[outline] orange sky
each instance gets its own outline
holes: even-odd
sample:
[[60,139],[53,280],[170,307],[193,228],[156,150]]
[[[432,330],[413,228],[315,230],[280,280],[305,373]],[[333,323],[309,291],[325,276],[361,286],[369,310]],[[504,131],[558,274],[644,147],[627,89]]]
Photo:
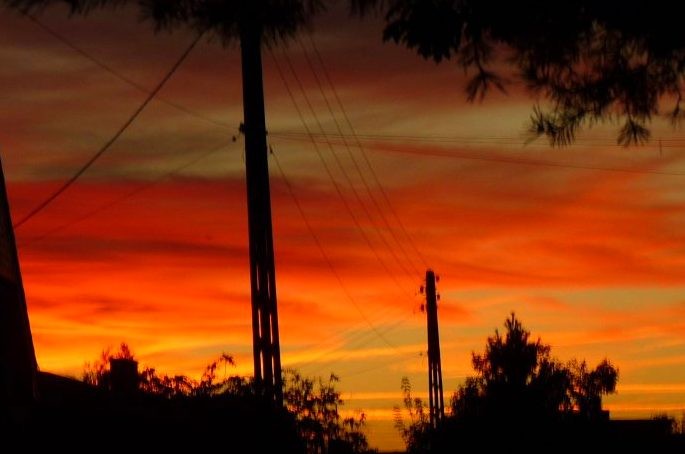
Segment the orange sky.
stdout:
[[[582,134],[574,147],[552,150],[542,140],[523,147],[523,134],[533,101],[512,84],[509,96],[494,93],[482,104],[466,104],[462,72],[452,63],[435,66],[398,47],[381,43],[380,24],[330,13],[314,22],[314,37],[336,89],[395,214],[390,209],[359,149],[317,135],[318,149],[355,217],[348,213],[305,130],[270,56],[264,55],[269,139],[292,189],[335,272],[331,270],[305,224],[272,156],[270,160],[281,339],[284,365],[311,375],[339,374],[347,411],[366,410],[372,444],[385,449],[402,445],[392,426],[392,406],[401,404],[400,379],[408,375],[418,395],[426,395],[425,320],[418,291],[427,264],[440,274],[440,325],[446,398],[471,371],[470,359],[512,310],[563,359],[586,358],[592,365],[606,356],[620,368],[618,394],[605,400],[614,417],[645,416],[664,411],[679,416],[685,401],[685,135],[656,119],[653,125],[654,139],[645,147],[625,149],[613,145],[617,127],[609,125]],[[202,41],[160,95],[200,115],[192,115],[155,100],[121,139],[62,197],[16,232],[38,362],[43,370],[75,375],[104,348],[127,341],[143,364],[196,376],[221,351],[236,355],[238,374],[252,373],[243,141],[230,142],[242,118],[238,49]],[[20,218],[75,172],[117,129],[146,97],[18,15],[0,11],[0,146],[14,219]],[[188,33],[155,35],[129,11],[101,13],[89,19],[68,19],[62,10],[49,10],[41,20],[84,50],[141,85],[153,88],[192,39]],[[317,115],[310,111],[281,49],[275,53],[310,130],[335,134],[338,130],[297,42],[286,51]],[[339,111],[335,113],[346,135],[350,132]],[[323,92],[335,106],[331,88]]]

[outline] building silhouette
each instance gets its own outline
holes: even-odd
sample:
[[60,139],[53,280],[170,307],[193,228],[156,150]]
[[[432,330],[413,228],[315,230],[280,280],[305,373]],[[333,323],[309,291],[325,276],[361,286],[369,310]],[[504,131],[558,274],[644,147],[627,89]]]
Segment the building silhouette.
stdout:
[[20,269],[1,160],[0,162],[0,408],[1,416],[13,420],[23,418],[36,397],[36,379],[37,367]]

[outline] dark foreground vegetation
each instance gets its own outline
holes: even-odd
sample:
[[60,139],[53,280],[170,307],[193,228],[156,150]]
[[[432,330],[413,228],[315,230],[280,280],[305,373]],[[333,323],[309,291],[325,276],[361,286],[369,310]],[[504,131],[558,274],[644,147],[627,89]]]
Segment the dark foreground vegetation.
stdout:
[[551,356],[551,347],[538,340],[534,341],[513,313],[506,321],[504,336],[498,332],[487,340],[485,351],[481,354],[473,354],[472,361],[475,372],[453,395],[448,413],[442,422],[432,427],[424,403],[419,398],[412,398],[410,383],[404,378],[402,385],[405,397],[404,409],[410,420],[405,424],[402,411],[396,407],[396,426],[405,440],[408,453],[450,453],[467,451],[532,453],[585,452],[685,452],[685,436],[675,431],[675,422],[667,417],[631,421],[611,420],[608,411],[602,410],[602,396],[615,392],[619,371],[606,359],[591,369],[585,361],[560,362]]
[[104,351],[101,359],[87,366],[81,381],[41,372],[38,378],[38,398],[33,408],[4,422],[4,439],[21,448],[21,452],[33,452],[39,449],[70,452],[147,452],[176,451],[199,452],[212,449],[222,452],[255,453],[349,454],[371,452],[363,431],[364,417],[343,419],[337,410],[343,403],[335,386],[338,379],[333,374],[328,380],[307,378],[294,371],[285,373],[285,407],[281,408],[260,396],[252,382],[244,377],[234,376],[218,377],[217,371],[233,365],[233,358],[223,355],[207,367],[199,381],[182,375],[168,376],[148,367],[138,373],[137,364],[126,344],[121,349],[114,355]]

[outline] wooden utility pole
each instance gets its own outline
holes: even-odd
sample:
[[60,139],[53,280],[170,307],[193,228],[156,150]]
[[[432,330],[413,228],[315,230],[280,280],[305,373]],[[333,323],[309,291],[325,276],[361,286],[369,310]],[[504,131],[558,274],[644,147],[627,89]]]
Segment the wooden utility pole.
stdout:
[[[261,55],[262,27],[258,20],[243,20],[240,34],[242,65],[245,151],[247,194],[252,318],[254,367],[254,374],[257,387],[264,396],[281,406],[283,401],[275,273],[269,179]],[[256,13],[249,17],[259,17]]]
[[28,315],[8,201],[2,165],[0,161],[0,421],[6,417],[12,419],[21,418],[35,398],[35,383],[37,368]]
[[433,271],[429,269],[426,273],[426,303],[427,325],[428,353],[429,383],[429,400],[430,422],[431,426],[435,428],[440,424],[444,417],[443,385],[441,367],[440,342],[439,337],[437,309],[436,277]]

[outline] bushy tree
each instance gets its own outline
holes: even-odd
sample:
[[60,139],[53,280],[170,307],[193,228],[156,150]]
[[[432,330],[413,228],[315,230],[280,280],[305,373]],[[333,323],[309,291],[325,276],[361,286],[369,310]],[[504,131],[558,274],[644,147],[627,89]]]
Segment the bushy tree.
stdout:
[[605,359],[595,369],[589,370],[585,361],[579,362],[573,361],[568,365],[571,371],[572,381],[569,393],[577,411],[585,418],[590,419],[598,418],[602,414],[601,402],[602,396],[608,394],[615,392],[616,385],[618,377],[618,371]]
[[407,451],[412,454],[425,453],[452,452],[460,445],[479,442],[486,436],[491,450],[505,449],[514,452],[542,452],[554,445],[556,439],[575,432],[579,440],[589,436],[596,424],[607,420],[601,406],[602,396],[615,391],[619,371],[606,359],[591,370],[585,361],[573,360],[564,364],[551,356],[551,347],[538,339],[532,340],[530,334],[512,312],[504,324],[504,334],[496,330],[494,336],[488,337],[484,352],[471,354],[475,374],[464,381],[451,398],[451,412],[439,427],[433,429],[428,422],[424,403],[419,398],[411,398],[411,387],[407,379],[403,379],[404,406],[410,417],[410,426],[405,426],[396,408],[396,425],[407,446]]
[[[158,372],[156,368],[147,366],[140,371],[138,379],[139,388],[142,392],[167,398],[184,397],[208,397],[226,393],[239,394],[248,392],[251,385],[247,379],[237,376],[229,376],[224,372],[223,377],[219,378],[217,374],[217,368],[221,366],[236,366],[233,357],[223,352],[219,357],[207,365],[200,379],[195,380],[183,374],[173,375]],[[110,360],[122,359],[135,360],[135,355],[128,345],[122,342],[118,350],[113,352],[110,347],[102,351],[99,358],[92,363],[86,363],[82,377],[84,382],[103,389],[108,389],[110,381]]]
[[[287,370],[284,376],[284,397],[286,408],[294,422],[294,426],[305,445],[307,454],[354,454],[376,452],[370,449],[364,432],[366,419],[363,412],[357,417],[349,417],[345,418],[340,415],[340,408],[344,403],[336,386],[340,378],[333,374],[327,379],[306,377],[294,370]],[[230,397],[238,399],[241,405],[256,401],[258,394],[255,389],[252,380],[239,376],[217,373],[221,367],[235,366],[235,361],[231,355],[224,353],[207,365],[200,379],[196,380],[184,375],[169,375],[162,373],[151,367],[145,367],[139,374],[139,388],[142,393],[172,401],[203,401],[208,403],[214,400]],[[86,363],[83,376],[85,382],[100,388],[108,389],[110,372],[109,363],[110,359],[126,359],[135,360],[135,356],[126,343],[122,343],[118,351],[113,353],[111,348],[105,349],[94,363]]]
[[365,419],[363,412],[358,419],[353,417],[344,418],[340,416],[339,409],[344,403],[335,386],[340,379],[332,373],[327,380],[305,377],[295,370],[286,370],[284,374],[284,400],[287,408],[296,418],[297,426],[301,436],[306,442],[308,454],[348,454],[372,452],[369,447],[363,431]]
[[394,407],[394,426],[399,432],[407,448],[407,453],[410,454],[426,452],[430,449],[431,434],[432,430],[430,425],[428,412],[422,399],[416,397],[412,397],[412,389],[410,381],[407,377],[403,377],[401,383],[404,410],[408,417],[408,421],[406,424],[402,414],[402,409],[398,406]]
[[477,375],[467,381],[454,398],[454,414],[460,416],[459,409],[472,416],[476,412],[516,417],[524,411],[528,416],[545,417],[554,416],[561,410],[570,409],[570,403],[568,395],[571,377],[568,369],[550,357],[550,347],[541,343],[540,339],[531,342],[529,333],[513,313],[504,323],[505,331],[504,337],[496,329],[495,336],[489,337],[483,354],[473,354],[472,363]]
[[557,419],[573,412],[587,419],[599,418],[601,414],[601,396],[614,392],[618,377],[618,370],[606,359],[590,371],[585,361],[580,362],[573,360],[566,365],[551,357],[551,348],[539,339],[533,341],[513,312],[505,322],[505,335],[496,330],[494,336],[487,338],[485,353],[473,354],[472,361],[476,375],[467,379],[452,398],[452,411],[455,418],[494,417],[508,419]]

